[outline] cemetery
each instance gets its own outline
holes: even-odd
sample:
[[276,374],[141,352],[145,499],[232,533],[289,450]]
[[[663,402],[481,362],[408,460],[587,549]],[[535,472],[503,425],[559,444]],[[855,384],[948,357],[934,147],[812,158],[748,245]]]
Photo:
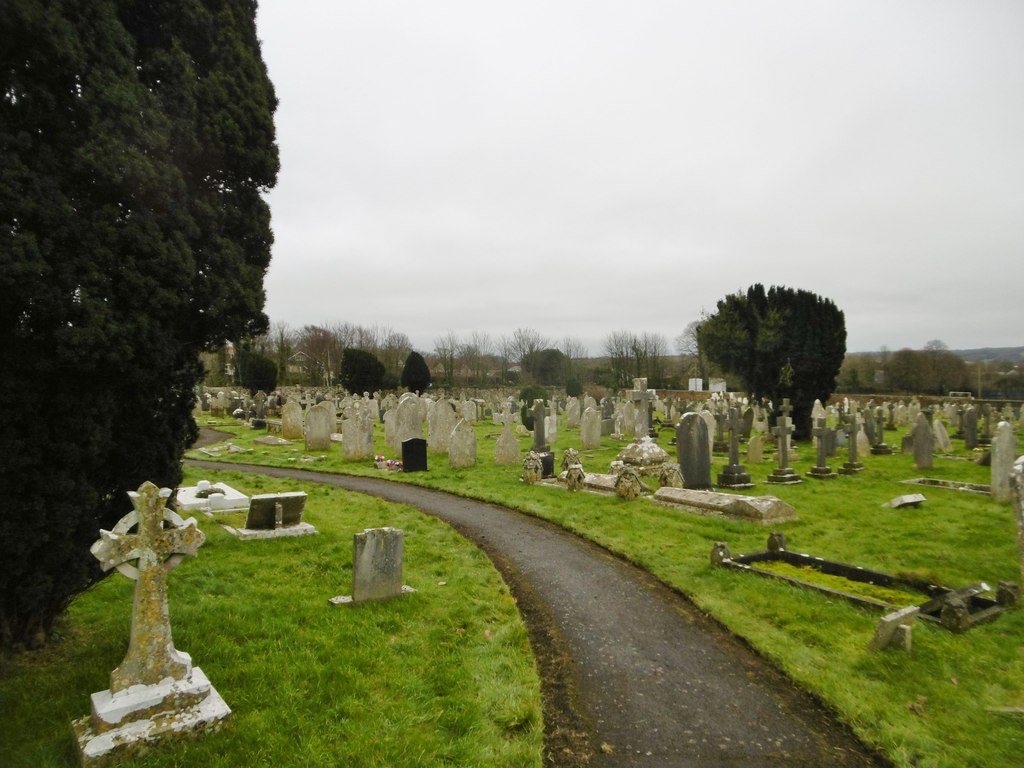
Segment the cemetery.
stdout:
[[[504,586],[484,556],[445,526],[408,509],[345,492],[228,469],[231,463],[343,473],[438,489],[516,509],[583,535],[678,590],[833,709],[858,735],[894,765],[1001,765],[1019,752],[1020,719],[1013,714],[1024,706],[1024,670],[1019,655],[1024,613],[1013,606],[1015,591],[987,586],[1020,583],[1021,561],[1012,506],[984,491],[1001,484],[982,444],[968,449],[961,437],[928,453],[903,439],[914,432],[911,403],[892,429],[875,427],[874,442],[903,447],[887,453],[852,452],[844,402],[824,404],[812,441],[793,441],[787,424],[770,425],[762,413],[749,420],[764,427],[742,438],[739,410],[752,406],[720,394],[702,403],[653,395],[650,408],[660,424],[676,423],[676,430],[654,429],[633,414],[632,435],[619,424],[602,434],[587,434],[586,411],[569,427],[567,399],[544,406],[541,434],[520,424],[513,392],[484,393],[475,420],[430,417],[438,399],[460,414],[462,398],[440,393],[401,405],[406,423],[396,421],[401,399],[382,395],[379,419],[360,426],[357,458],[341,440],[310,441],[306,433],[267,441],[268,429],[227,417],[199,416],[200,426],[217,430],[234,450],[193,450],[179,509],[204,511],[205,547],[171,576],[171,609],[176,631],[232,711],[229,726],[188,744],[189,755],[212,754],[251,727],[266,733],[269,749],[286,751],[287,737],[261,727],[284,712],[323,707],[343,713],[308,747],[315,751],[353,739],[354,755],[372,717],[426,719],[443,732],[422,748],[439,757],[459,727],[432,704],[427,711],[359,713],[376,669],[403,667],[391,654],[396,645],[412,655],[398,687],[425,685],[455,712],[464,712],[463,691],[477,691],[485,710],[474,709],[514,758],[492,764],[536,765],[541,735],[538,683],[524,629]],[[72,606],[71,618],[81,632],[109,633],[107,613],[128,610],[127,586],[108,579]],[[404,541],[361,545],[379,553],[377,563],[404,559],[404,570],[391,568],[383,597],[359,598],[359,536],[391,529],[404,533]],[[303,497],[301,519],[320,534],[247,546],[218,523],[249,518],[266,530],[290,528],[283,500]],[[289,650],[274,667],[273,697],[243,693],[253,672],[275,658],[282,641]],[[302,429],[324,430],[350,421],[346,396],[338,392],[333,420],[322,405]],[[81,661],[96,654],[82,646],[68,659],[91,692],[102,689],[103,672]],[[502,611],[470,617],[460,591],[472,582]],[[446,658],[459,647],[488,666],[486,690],[456,668],[467,660]],[[767,524],[813,554],[763,552]],[[340,702],[297,699],[311,685],[353,690]],[[893,504],[909,481],[930,486],[926,504]],[[213,511],[196,496],[249,499],[244,509]],[[116,632],[98,645],[112,669],[125,634]],[[808,566],[819,573],[855,583],[840,585],[781,568]],[[446,683],[432,682],[418,655],[445,667]],[[474,764],[472,739],[456,740],[459,764]],[[374,734],[398,755],[407,748],[400,733]],[[613,419],[634,402],[626,391],[609,406]],[[83,699],[71,697],[65,723],[82,715]],[[858,471],[822,478],[849,458]],[[313,410],[311,396],[294,392],[301,413]],[[716,542],[726,542],[715,566],[707,555]],[[895,590],[879,598],[865,592],[872,585]],[[271,605],[280,605],[288,620],[276,625]],[[401,709],[402,694],[379,704]],[[773,569],[771,577],[752,579],[749,572]],[[1024,453],[1017,421],[1015,451]]]

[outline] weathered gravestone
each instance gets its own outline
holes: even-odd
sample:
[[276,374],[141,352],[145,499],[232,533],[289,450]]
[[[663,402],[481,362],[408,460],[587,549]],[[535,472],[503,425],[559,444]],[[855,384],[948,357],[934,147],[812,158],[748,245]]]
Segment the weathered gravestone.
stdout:
[[696,490],[708,489],[712,487],[711,478],[711,465],[708,447],[709,437],[706,421],[697,413],[688,413],[683,415],[677,427],[676,442],[678,461],[683,478],[684,488]]
[[931,469],[933,465],[934,437],[930,423],[924,413],[917,413],[911,435],[914,460],[917,469]]
[[1015,458],[1016,441],[1012,425],[1004,420],[997,425],[995,438],[992,442],[991,457],[991,490],[993,499],[999,502],[1010,502],[1012,498],[1010,483],[1010,477]]
[[316,528],[302,520],[307,494],[303,492],[286,492],[280,493],[255,495],[251,498],[244,528],[239,529],[224,525],[225,530],[241,540],[257,540],[317,534]]
[[354,604],[391,599],[415,591],[411,587],[403,585],[403,556],[404,534],[400,529],[385,527],[384,528],[368,529],[354,535],[353,560],[353,592],[351,596],[340,596],[329,599],[332,604]]
[[449,441],[448,458],[449,468],[458,469],[474,466],[477,460],[477,445],[475,431],[471,423],[464,419],[459,421],[452,433]]
[[368,459],[374,456],[373,436],[373,424],[367,411],[360,410],[354,413],[351,418],[344,419],[342,423],[342,432],[343,438],[342,443],[343,455],[346,460]]
[[230,710],[199,667],[193,667],[189,654],[179,651],[173,645],[167,599],[166,575],[188,555],[195,555],[205,539],[194,518],[185,521],[164,506],[171,492],[146,481],[131,497],[134,510],[119,521],[112,531],[101,530],[99,540],[90,548],[105,572],[113,568],[136,581],[128,652],[122,662],[110,675],[110,689],[92,694],[92,714],[72,723],[83,766],[103,765],[130,755],[155,742],[212,729],[230,715]]
[[299,403],[295,401],[289,401],[282,406],[281,419],[281,437],[288,440],[296,440],[303,438],[303,414],[302,409]]
[[333,405],[322,402],[307,410],[305,421],[305,447],[307,451],[325,451],[330,448],[332,431],[335,431],[336,419]]
[[507,409],[498,417],[503,425],[501,433],[496,442],[494,459],[496,464],[503,465],[518,464],[520,459],[520,450],[518,440],[513,433],[512,424],[513,420],[511,412]]
[[428,448],[435,453],[447,453],[452,432],[458,422],[453,406],[448,400],[442,399],[432,404],[428,413],[427,424],[428,438]]
[[599,415],[593,407],[585,409],[581,418],[581,425],[580,429],[581,441],[581,446],[583,450],[594,450],[600,448],[601,430],[601,420]]

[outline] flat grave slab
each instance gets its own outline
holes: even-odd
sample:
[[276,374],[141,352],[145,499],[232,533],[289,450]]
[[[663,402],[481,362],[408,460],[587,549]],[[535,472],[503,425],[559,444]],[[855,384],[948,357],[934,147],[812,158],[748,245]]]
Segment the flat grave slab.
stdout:
[[932,479],[922,477],[901,481],[902,484],[922,485],[937,488],[942,488],[986,495],[991,495],[991,487],[988,485],[964,482]]
[[656,503],[698,514],[719,516],[764,524],[782,522],[799,519],[793,507],[774,496],[748,496],[706,491],[667,487],[662,487],[655,492],[653,499]]

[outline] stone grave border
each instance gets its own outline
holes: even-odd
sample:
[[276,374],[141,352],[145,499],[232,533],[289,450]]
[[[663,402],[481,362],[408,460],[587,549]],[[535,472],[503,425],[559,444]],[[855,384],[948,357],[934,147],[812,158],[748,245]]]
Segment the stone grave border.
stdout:
[[803,553],[792,552],[785,548],[785,538],[779,533],[772,533],[769,538],[766,551],[732,557],[725,542],[716,542],[711,553],[712,564],[783,581],[798,586],[808,588],[858,604],[891,612],[908,606],[899,606],[866,596],[849,593],[757,567],[759,563],[779,561],[798,567],[808,567],[828,575],[841,577],[853,582],[896,588],[921,593],[923,600],[918,606],[917,617],[938,624],[954,632],[961,632],[973,626],[994,620],[1007,608],[1019,603],[1019,591],[1015,595],[1011,585],[1000,584],[999,597],[996,601],[980,594],[991,590],[983,581],[958,589],[952,589],[920,580],[902,579],[892,575]]
[[901,484],[920,485],[937,488],[941,488],[985,495],[991,495],[991,486],[982,484],[954,481],[933,479],[921,477],[900,481]]

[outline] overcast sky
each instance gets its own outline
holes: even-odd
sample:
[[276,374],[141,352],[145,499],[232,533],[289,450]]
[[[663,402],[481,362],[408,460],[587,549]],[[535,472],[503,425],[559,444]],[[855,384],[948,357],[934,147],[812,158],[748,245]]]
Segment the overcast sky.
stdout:
[[1024,3],[1019,0],[823,0],[525,1],[261,0],[257,23],[266,62],[280,102],[276,117],[282,171],[269,199],[276,242],[266,283],[268,316],[291,325],[349,323],[403,331],[423,353],[444,333],[509,335],[518,327],[533,328],[556,343],[570,335],[599,355],[606,335],[616,330],[662,333],[669,342],[723,297],[757,283],[805,289],[831,299],[845,314],[849,351],[918,348],[937,338],[952,348],[1024,345]]

